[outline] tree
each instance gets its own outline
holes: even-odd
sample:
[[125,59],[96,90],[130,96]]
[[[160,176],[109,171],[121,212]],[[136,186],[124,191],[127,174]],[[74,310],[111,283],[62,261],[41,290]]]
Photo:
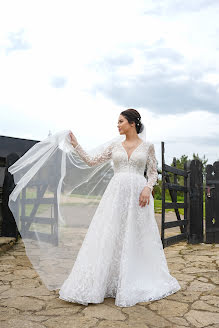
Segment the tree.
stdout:
[[[202,172],[203,172],[204,181],[205,181],[206,165],[207,167],[208,158],[207,160],[204,154],[203,158],[199,157],[198,152],[197,154],[193,153],[193,157],[192,160],[197,160],[201,161],[203,170]],[[184,163],[188,161],[189,160],[187,155],[183,155],[178,159],[176,159],[176,167],[180,169],[184,169]],[[184,185],[184,177],[182,176],[177,175],[177,183],[180,185]],[[173,173],[169,173],[170,179],[173,184],[174,181],[174,177]],[[179,197],[180,196],[183,196],[183,192],[178,192]],[[174,166],[174,159],[171,164],[171,166]]]
[[205,177],[206,172],[206,168],[208,160],[208,159],[205,158],[205,154],[203,157],[204,158],[200,158],[198,154],[197,152],[197,154],[193,153],[193,159],[196,160],[200,160],[202,162],[203,172],[203,176]]
[[[205,182],[206,165],[207,167],[208,158],[207,160],[204,154],[203,158],[199,157],[198,152],[197,154],[193,153],[193,157],[192,160],[200,160],[202,163],[204,180]],[[188,156],[184,154],[180,158],[176,158],[176,164],[176,168],[184,170],[184,165],[188,160],[189,162]],[[158,199],[162,199],[162,180],[158,179],[158,185],[156,185],[154,186],[155,198]],[[184,177],[182,176],[177,175],[177,184],[182,185],[184,185]],[[174,183],[174,174],[170,172],[168,174],[170,178],[170,182],[173,183]],[[169,192],[170,191],[166,190],[166,199],[169,199],[170,197]],[[184,193],[179,191],[177,193],[178,196],[183,197],[184,197]],[[175,167],[174,163],[174,159],[170,165]]]

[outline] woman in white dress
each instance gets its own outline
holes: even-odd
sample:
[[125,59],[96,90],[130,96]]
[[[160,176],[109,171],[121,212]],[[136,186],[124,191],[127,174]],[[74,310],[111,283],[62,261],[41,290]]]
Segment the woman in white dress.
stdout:
[[[154,214],[154,200],[151,192],[157,180],[157,163],[153,144],[140,138],[138,134],[142,132],[143,126],[139,112],[133,109],[124,110],[119,116],[118,123],[119,134],[127,136],[125,140],[112,142],[102,153],[91,157],[81,146],[72,132],[70,132],[71,144],[86,164],[90,166],[94,166],[109,160],[113,161],[114,174],[105,191],[90,224],[84,240],[70,274],[59,290],[59,298],[67,301],[88,305],[88,303],[102,303],[106,297],[115,297],[115,305],[122,307],[132,306],[139,302],[158,300],[176,292],[181,288],[177,280],[170,275],[167,264],[158,228]],[[145,165],[147,168],[147,180],[144,176]]]

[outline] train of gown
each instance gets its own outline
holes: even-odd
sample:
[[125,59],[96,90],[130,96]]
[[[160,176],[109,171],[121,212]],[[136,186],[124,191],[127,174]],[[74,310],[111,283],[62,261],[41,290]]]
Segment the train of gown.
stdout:
[[[111,147],[106,157],[112,157],[114,164],[114,175],[110,181],[102,197],[90,224],[83,242],[69,276],[64,282],[59,291],[59,298],[68,301],[88,305],[88,303],[102,303],[106,297],[115,297],[115,305],[122,307],[132,306],[139,302],[158,300],[176,292],[181,288],[176,278],[170,275],[154,213],[154,200],[151,193],[150,204],[143,207],[139,207],[139,196],[142,190],[146,185],[153,186],[157,177],[154,149],[149,143],[143,142],[138,146],[129,159],[123,145],[119,142]],[[79,145],[78,150],[80,156],[87,161],[91,160]],[[148,164],[147,181],[143,175],[145,164]]]

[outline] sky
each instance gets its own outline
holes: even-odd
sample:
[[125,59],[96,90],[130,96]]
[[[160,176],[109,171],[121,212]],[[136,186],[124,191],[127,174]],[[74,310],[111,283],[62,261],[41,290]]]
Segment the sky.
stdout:
[[92,148],[118,135],[117,123],[120,112],[128,108],[134,108],[139,111],[146,129],[147,140],[154,143],[157,159],[161,164],[161,141],[165,142],[165,163],[170,164],[174,156],[179,157],[185,154],[189,158],[198,153],[200,157],[205,156],[210,164],[219,159],[219,6],[218,0],[134,0],[72,0],[0,1],[0,135],[39,140],[45,139],[51,133],[69,129],[74,133],[79,143],[86,149]]

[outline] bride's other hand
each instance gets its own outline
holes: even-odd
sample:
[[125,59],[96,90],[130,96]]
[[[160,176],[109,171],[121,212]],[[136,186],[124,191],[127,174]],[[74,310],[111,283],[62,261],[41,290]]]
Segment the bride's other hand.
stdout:
[[71,130],[69,134],[71,141],[71,145],[72,143],[73,147],[76,147],[78,143],[76,138],[72,132]]
[[148,204],[149,206],[150,200],[151,189],[150,188],[146,186],[142,191],[139,198],[139,206],[143,207]]

